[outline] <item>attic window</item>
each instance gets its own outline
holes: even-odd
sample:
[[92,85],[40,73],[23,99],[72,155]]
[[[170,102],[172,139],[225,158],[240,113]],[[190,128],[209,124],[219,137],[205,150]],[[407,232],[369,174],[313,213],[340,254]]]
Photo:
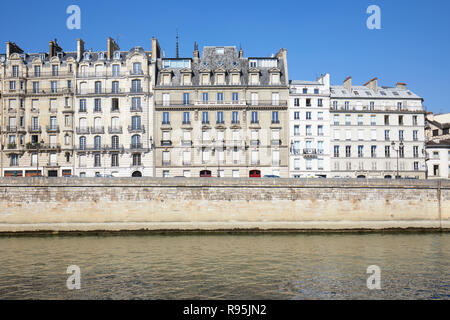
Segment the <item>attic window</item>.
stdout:
[[394,91],[393,90],[393,94],[396,96],[399,96],[398,92]]
[[371,96],[372,94],[368,91],[364,92],[367,94],[365,95]]
[[84,55],[84,59],[86,60],[90,60],[90,53],[89,52],[85,52]]
[[357,96],[359,96],[359,92],[358,91],[354,91],[354,94]]
[[408,91],[407,94],[411,96],[412,94],[412,93]]
[[40,55],[39,53],[39,56],[42,61],[45,60],[45,53],[41,53]]
[[223,64],[223,62],[222,61],[218,61],[217,64],[218,66],[222,66]]
[[118,51],[114,52],[114,59],[120,59],[120,53],[121,52]]
[[235,61],[233,61],[232,65],[235,66],[237,66],[239,64]]
[[380,91],[380,94],[384,96],[386,96],[386,93],[384,91]]
[[105,58],[105,54],[102,52],[100,52],[98,56],[99,58],[99,60],[104,60]]
[[58,58],[61,59],[63,58],[63,52],[58,52],[57,55]]
[[224,48],[216,48],[216,54],[224,54]]
[[202,64],[204,67],[208,66],[208,64],[205,60]]
[[342,92],[342,94],[346,94],[346,90],[341,90]]

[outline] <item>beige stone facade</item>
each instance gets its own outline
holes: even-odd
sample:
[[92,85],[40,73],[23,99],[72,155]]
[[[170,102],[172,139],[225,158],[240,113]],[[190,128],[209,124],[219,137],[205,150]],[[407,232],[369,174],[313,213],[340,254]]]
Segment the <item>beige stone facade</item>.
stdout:
[[155,143],[156,149],[155,168],[157,177],[172,177],[176,176],[195,177],[204,176],[227,177],[247,177],[251,174],[256,176],[271,175],[288,177],[288,119],[287,104],[289,97],[286,50],[282,49],[276,56],[263,58],[244,58],[242,49],[238,51],[235,47],[205,47],[201,55],[196,47],[192,58],[158,59],[155,92]]
[[73,151],[73,110],[74,86],[73,79],[75,67],[73,59],[63,59],[62,50],[55,41],[50,41],[48,53],[26,54],[14,43],[7,42],[7,52],[0,64],[0,72],[2,76],[2,114],[1,118],[2,138],[1,171],[3,176],[32,176],[37,175],[54,176],[69,175],[73,173],[74,166]]

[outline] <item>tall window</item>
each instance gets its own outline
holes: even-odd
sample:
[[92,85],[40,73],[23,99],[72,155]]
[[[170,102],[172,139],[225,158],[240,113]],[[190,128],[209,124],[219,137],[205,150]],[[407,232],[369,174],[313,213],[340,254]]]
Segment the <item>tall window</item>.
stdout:
[[80,99],[80,105],[79,112],[86,112],[86,99]]
[[238,93],[237,92],[233,92],[232,95],[232,100],[233,102],[237,102],[239,100],[238,95]]
[[119,76],[120,74],[120,65],[116,64],[112,66],[112,75],[115,76]]
[[97,152],[94,156],[94,167],[101,167],[101,155],[98,153]]
[[95,84],[95,92],[96,94],[100,94],[102,91],[102,86],[100,81],[96,81]]
[[170,124],[169,112],[163,112],[163,117],[162,124]]
[[112,84],[112,93],[116,93],[115,94],[119,93],[119,82],[117,81],[113,81]]
[[141,140],[139,139],[141,139],[140,135],[133,135],[132,138],[132,148],[139,148],[141,145]]
[[136,153],[132,155],[133,159],[133,166],[140,166],[141,164],[141,155],[140,153]]
[[119,137],[117,136],[112,136],[111,139],[111,143],[112,149],[116,149],[115,150],[119,149]]
[[142,74],[141,63],[137,62],[135,63],[133,63],[133,74],[138,75]]
[[208,93],[203,93],[202,96],[203,103],[207,103],[208,101]]
[[132,80],[132,86],[131,90],[133,93],[137,93],[142,92],[141,81],[142,80]]
[[57,65],[52,65],[52,76],[58,76],[59,68]]
[[376,147],[377,146],[373,145],[371,147],[371,156],[372,158],[376,158]]
[[258,112],[256,111],[252,111],[251,116],[251,123],[255,123],[254,124],[258,123]]
[[278,115],[278,111],[273,111],[272,114],[272,123],[276,124],[279,123]]
[[133,97],[132,100],[132,111],[140,111],[141,109],[141,98],[139,97]]
[[364,153],[363,152],[363,147],[364,146],[360,145],[358,147],[358,157],[362,158]]
[[208,124],[209,122],[208,116],[208,112],[202,112],[202,123],[204,124]]
[[86,138],[85,136],[81,136],[79,139],[79,144],[80,150],[85,150],[86,148]]
[[141,129],[141,117],[139,116],[132,116],[132,130],[137,130]]
[[183,112],[183,124],[190,124],[190,113],[188,112]]
[[237,124],[239,122],[238,111],[233,111],[232,114],[232,122],[233,124]]
[[335,145],[337,146],[334,146],[334,157],[337,158],[339,157],[339,146]]
[[119,154],[115,153],[112,153],[111,156],[111,167],[118,167],[119,165]]
[[41,67],[39,66],[34,66],[34,76],[36,77],[40,77],[41,69]]
[[94,139],[94,148],[98,150],[99,149],[101,148],[101,137],[99,136],[95,136]]
[[218,111],[217,114],[217,123],[222,124],[220,123],[224,123],[223,116],[223,111]]
[[94,102],[94,112],[101,112],[101,99],[95,99]]
[[184,105],[188,105],[189,103],[189,93],[184,93],[183,96],[183,103]]
[[223,94],[224,93],[221,92],[217,93],[217,101],[218,103],[222,103],[223,101]]

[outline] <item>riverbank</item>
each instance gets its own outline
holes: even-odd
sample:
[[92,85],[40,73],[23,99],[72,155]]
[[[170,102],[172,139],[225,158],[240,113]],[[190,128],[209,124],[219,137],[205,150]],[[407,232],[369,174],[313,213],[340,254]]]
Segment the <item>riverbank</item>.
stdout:
[[182,178],[176,179],[140,178],[0,178],[0,232],[8,234],[36,232],[41,233],[66,232],[109,232],[132,231],[161,232],[278,232],[350,231],[355,232],[377,230],[450,231],[450,181],[438,180],[401,180],[289,179],[252,179]]

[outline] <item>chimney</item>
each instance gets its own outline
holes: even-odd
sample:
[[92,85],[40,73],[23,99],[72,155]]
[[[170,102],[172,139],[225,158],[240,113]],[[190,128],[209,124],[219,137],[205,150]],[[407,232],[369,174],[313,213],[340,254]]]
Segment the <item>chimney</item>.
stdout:
[[193,56],[194,58],[198,58],[200,57],[199,54],[198,45],[195,41],[194,43],[194,47]]
[[8,42],[10,41],[6,42],[6,58],[9,58],[11,54],[16,53],[23,53],[23,50],[17,45],[13,42]]
[[289,79],[288,75],[287,56],[287,49],[283,48],[280,48],[279,52],[277,52],[276,57],[279,61],[282,60],[283,62],[283,66],[282,75],[284,75],[284,78],[288,85],[288,79]]
[[363,85],[363,86],[367,86],[368,87],[376,92],[377,92],[378,88],[378,80],[376,77],[372,79]]
[[113,53],[118,50],[120,50],[120,49],[117,43],[110,37],[108,37],[107,42],[107,59],[110,60],[113,58]]
[[52,39],[49,43],[49,57],[50,59],[55,55],[54,44],[53,40]]
[[348,90],[351,91],[352,83],[352,77],[350,76],[346,78],[343,83],[343,87]]
[[240,45],[239,54],[239,58],[243,58],[243,50],[241,46]]
[[405,83],[399,82],[396,84],[396,88],[400,90],[406,90],[407,88],[407,84]]
[[80,38],[78,39],[77,40],[77,61],[80,61],[84,53],[84,41]]
[[152,61],[155,61],[156,59],[161,57],[161,50],[158,41],[155,37],[152,37],[152,45],[151,49]]

